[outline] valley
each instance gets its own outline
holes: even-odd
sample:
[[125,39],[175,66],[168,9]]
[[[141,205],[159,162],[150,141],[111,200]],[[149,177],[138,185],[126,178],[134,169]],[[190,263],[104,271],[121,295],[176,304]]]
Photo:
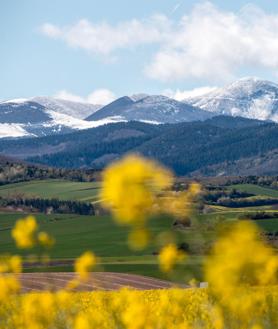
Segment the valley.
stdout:
[[[37,97],[0,102],[0,223],[0,252],[12,253],[17,252],[10,236],[11,229],[17,220],[31,214],[37,218],[40,228],[50,233],[57,242],[50,252],[51,262],[45,266],[38,261],[31,264],[23,251],[24,272],[43,271],[73,271],[73,260],[86,250],[93,250],[98,255],[97,270],[141,274],[167,280],[189,282],[192,278],[203,280],[202,263],[217,236],[218,226],[226,230],[233,223],[247,218],[261,227],[267,240],[276,248],[278,227],[278,194],[277,190],[278,138],[276,100],[278,96],[278,84],[254,78],[244,78],[222,88],[218,88],[199,96],[189,96],[181,101],[161,95],[140,94],[121,97],[104,106],[65,100],[51,97]],[[172,189],[174,193],[183,193],[191,181],[196,181],[202,185],[202,192],[189,226],[185,226],[168,214],[151,218],[148,229],[151,236],[158,236],[167,231],[171,232],[179,248],[189,254],[187,261],[177,265],[177,269],[186,267],[186,271],[177,271],[173,278],[159,270],[157,256],[159,248],[155,241],[142,251],[135,251],[129,248],[127,241],[128,227],[116,225],[109,211],[103,208],[99,195],[102,182],[102,172],[111,163],[129,154],[137,154],[157,161],[170,169],[177,177]],[[35,248],[34,253],[40,254],[40,250]]]
[[[138,274],[176,281],[188,282],[193,277],[199,280],[203,279],[202,268],[203,258],[216,238],[218,225],[228,228],[231,223],[252,216],[257,218],[253,221],[265,231],[266,236],[273,245],[278,247],[278,240],[275,235],[278,230],[278,206],[277,178],[265,177],[265,179],[243,178],[231,177],[216,181],[213,177],[199,181],[203,187],[203,191],[198,210],[195,215],[197,222],[190,227],[174,227],[174,219],[170,216],[161,216],[153,218],[149,223],[149,230],[154,236],[169,230],[174,235],[178,246],[187,250],[189,257],[186,262],[178,265],[177,272],[173,278],[158,270],[157,247],[155,241],[142,251],[136,251],[129,249],[126,239],[128,227],[116,225],[109,214],[100,214],[87,216],[67,213],[42,213],[34,208],[10,207],[5,208],[1,207],[0,214],[1,229],[0,234],[0,252],[11,253],[20,253],[24,258],[25,272],[42,271],[73,271],[73,260],[86,250],[93,250],[98,255],[99,259],[97,266],[97,271],[103,271]],[[29,198],[42,198],[50,201],[55,199],[85,202],[91,202],[98,208],[98,195],[100,182],[76,182],[65,180],[36,180],[0,186],[0,206],[6,199]],[[16,221],[30,213],[35,216],[41,229],[51,234],[56,240],[55,246],[50,250],[51,262],[47,265],[40,264],[36,260],[30,261],[25,253],[17,250],[10,235],[11,229]],[[185,189],[190,180],[179,178],[174,188],[180,191]],[[255,202],[253,206],[242,206],[239,201],[252,199],[265,201],[261,204]],[[229,206],[223,206],[224,199],[240,203]],[[41,250],[34,248],[33,253],[39,255]],[[272,204],[268,205],[268,200],[275,200]],[[184,271],[179,272],[178,267]]]

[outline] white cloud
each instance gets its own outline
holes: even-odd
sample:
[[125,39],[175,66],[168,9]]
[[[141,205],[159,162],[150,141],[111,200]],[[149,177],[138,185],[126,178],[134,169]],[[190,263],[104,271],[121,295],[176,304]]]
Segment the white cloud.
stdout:
[[59,28],[51,24],[47,23],[45,23],[40,27],[40,31],[47,36],[51,38],[56,38],[60,37],[62,32],[61,31]]
[[100,105],[105,105],[111,102],[116,99],[116,95],[111,91],[107,89],[96,89],[86,97],[82,97],[64,90],[59,91],[54,97],[57,98],[76,102],[80,102],[93,104]]
[[70,101],[77,102],[85,102],[85,99],[79,96],[69,92],[66,90],[62,90],[58,92],[55,96],[55,98],[57,98]]
[[107,89],[97,89],[88,95],[87,99],[89,103],[96,104],[100,104],[102,105],[110,103],[115,100],[116,97],[114,93],[111,91]]
[[180,101],[184,100],[188,98],[194,97],[206,94],[217,89],[217,87],[211,87],[205,86],[207,87],[194,88],[196,89],[181,91],[183,90],[176,89],[178,90],[166,89],[165,92],[164,90],[162,94],[166,96],[174,99]]
[[172,32],[172,38],[162,45],[158,52],[155,54],[151,62],[147,67],[145,71],[148,76],[152,78],[164,81],[194,78],[199,79],[206,79],[212,81],[227,81],[233,79],[237,72],[242,68],[254,69],[261,68],[272,70],[278,70],[278,15],[270,15],[253,6],[246,6],[238,13],[229,12],[220,10],[210,3],[208,2],[197,5],[189,15],[183,17],[179,23]]
[[108,55],[117,49],[122,48],[130,47],[143,44],[150,44],[160,42],[164,35],[170,28],[168,19],[163,15],[156,15],[144,20],[133,19],[129,21],[123,22],[113,26],[105,22],[94,24],[84,18],[71,26],[60,27],[49,23],[43,24],[40,29],[42,33],[49,37],[59,38],[65,41],[69,46],[84,49],[96,54]]
[[142,45],[149,45],[154,47],[154,53],[145,69],[146,75],[151,78],[163,81],[194,79],[208,80],[218,82],[228,81],[234,78],[242,68],[252,71],[264,69],[274,73],[278,71],[278,13],[269,14],[253,5],[244,6],[239,12],[224,11],[218,8],[209,2],[205,2],[195,6],[192,11],[176,22],[164,15],[156,15],[146,19],[133,19],[113,25],[106,22],[96,23],[83,19],[70,26],[58,26],[48,23],[44,24],[41,28],[41,32],[49,37],[62,40],[72,47],[84,49],[93,54],[112,56],[115,51]]

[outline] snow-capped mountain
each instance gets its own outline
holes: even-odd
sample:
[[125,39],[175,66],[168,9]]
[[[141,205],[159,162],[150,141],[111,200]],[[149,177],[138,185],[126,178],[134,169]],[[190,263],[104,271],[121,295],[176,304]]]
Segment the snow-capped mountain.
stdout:
[[87,118],[87,121],[103,119],[107,117],[129,121],[138,121],[150,123],[172,123],[204,120],[214,115],[211,113],[192,106],[161,95],[152,95],[154,96],[139,97],[139,99],[132,97],[124,96],[105,106]]
[[184,100],[185,103],[195,106],[207,111],[217,114],[222,114],[234,116],[238,116],[255,119],[264,120],[269,120],[278,122],[278,85],[272,82],[263,80],[256,78],[243,78],[225,87],[217,89],[208,93],[194,97],[189,97]]
[[35,97],[31,99],[31,100],[47,108],[59,113],[69,115],[75,118],[82,119],[86,118],[87,117],[102,107],[102,105],[98,105],[85,103],[75,102],[57,98],[51,97]]
[[134,94],[128,97],[131,98],[134,102],[135,100],[135,102],[147,97],[148,96],[150,95],[144,93],[140,93],[138,94]]
[[[31,99],[19,99],[11,100],[0,103],[0,138],[6,138],[34,136],[35,137],[72,132],[72,131],[91,128],[108,123],[115,122],[115,119],[105,118],[102,120],[91,122],[78,118],[78,114],[72,116],[65,113],[68,112],[73,111],[73,106],[67,109],[56,106],[55,108],[53,101],[51,104],[44,99],[44,105],[35,101],[35,98]],[[77,113],[79,104],[78,102],[75,107]]]
[[189,95],[185,100],[181,102],[165,96],[157,95],[138,94],[122,97],[105,106],[73,102],[50,97],[36,97],[28,99],[17,99],[0,102],[0,138],[35,136],[42,136],[67,133],[72,131],[96,127],[104,124],[125,121],[138,121],[155,124],[164,123],[174,123],[196,121],[202,121],[218,115],[226,115],[278,122],[278,84],[255,78],[243,78],[223,88],[218,88],[200,95]]

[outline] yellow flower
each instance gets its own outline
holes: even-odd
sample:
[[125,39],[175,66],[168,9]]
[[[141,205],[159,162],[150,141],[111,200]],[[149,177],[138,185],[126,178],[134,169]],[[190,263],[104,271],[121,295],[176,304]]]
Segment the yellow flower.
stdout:
[[208,258],[205,269],[206,278],[211,284],[216,293],[227,292],[241,285],[264,285],[276,282],[278,266],[278,259],[273,250],[262,242],[259,238],[259,232],[256,225],[247,221],[242,221],[237,223],[223,236],[218,239],[214,246],[212,255]]
[[189,187],[188,192],[192,197],[195,197],[199,195],[201,191],[201,185],[197,183],[191,183]]
[[16,273],[21,273],[22,271],[22,261],[21,257],[17,255],[13,255],[12,257],[11,255],[10,262],[10,266],[11,272]]
[[159,205],[158,207],[159,211],[170,214],[174,216],[185,223],[188,223],[188,217],[190,216],[193,209],[195,199],[200,193],[201,189],[200,185],[196,183],[192,183],[186,191],[181,191],[177,192],[173,191],[169,191],[163,194],[159,201]]
[[55,241],[56,240],[47,233],[45,232],[39,232],[38,237],[38,241],[43,247],[50,248],[54,245]]
[[159,261],[160,269],[164,272],[170,272],[177,263],[185,257],[185,253],[182,252],[177,249],[176,245],[172,244],[169,244],[164,247],[163,248],[159,254]]
[[20,284],[16,277],[13,275],[8,274],[6,275],[1,275],[0,278],[0,299],[1,301],[7,299],[5,298],[9,298],[12,294],[18,293],[20,289]]
[[244,328],[249,327],[245,324],[250,320],[250,313],[255,314],[258,318],[264,311],[264,305],[268,296],[264,294],[253,294],[251,289],[246,289],[250,286],[263,286],[277,284],[278,258],[274,251],[260,240],[257,225],[247,221],[242,221],[237,223],[223,236],[218,239],[214,246],[212,253],[208,258],[205,265],[205,275],[206,279],[209,283],[210,291],[217,299],[220,305],[230,312],[232,316],[241,320]]
[[36,243],[35,234],[37,231],[38,226],[37,225],[36,219],[32,216],[28,216],[26,219],[22,219],[17,221],[14,228],[12,230],[12,236],[14,239],[18,248],[32,248],[35,244]]
[[92,327],[88,318],[85,314],[80,314],[76,317],[75,322],[74,329],[91,329]]
[[120,223],[133,224],[143,223],[147,217],[153,213],[153,206],[159,193],[163,190],[170,187],[173,182],[173,177],[170,171],[165,169],[154,162],[146,159],[137,155],[129,155],[121,160],[110,165],[103,173],[103,180],[100,197],[104,206],[112,211],[115,217]]
[[55,299],[56,295],[53,293],[45,291],[40,293],[30,293],[23,296],[22,304],[20,312],[21,314],[21,320],[23,323],[23,328],[36,328],[40,329],[52,327],[54,323],[56,310],[55,305]]
[[149,241],[150,237],[150,235],[147,229],[143,228],[135,228],[129,233],[128,238],[128,243],[130,248],[135,250],[139,250],[144,249],[147,245]]
[[14,256],[6,256],[1,258],[0,261],[0,273],[6,273],[10,272],[15,273],[21,273],[22,269],[22,261],[21,257],[17,255],[12,255]]
[[75,273],[76,271],[79,275],[81,279],[87,279],[89,276],[89,272],[92,271],[92,270],[96,264],[97,259],[94,253],[87,251],[78,258],[75,262]]

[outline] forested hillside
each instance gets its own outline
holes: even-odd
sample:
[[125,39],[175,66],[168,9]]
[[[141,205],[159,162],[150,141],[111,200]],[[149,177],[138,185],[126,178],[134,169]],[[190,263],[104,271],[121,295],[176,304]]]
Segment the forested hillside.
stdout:
[[[161,125],[153,125],[136,122],[132,122],[111,124],[96,128],[60,136],[4,141],[0,145],[0,152],[33,162],[61,168],[86,168],[101,169],[110,162],[128,152],[138,152],[144,155],[157,159],[174,170],[179,175],[199,174],[210,175],[211,171],[215,175],[231,174],[230,164],[233,164],[233,172],[240,174],[237,170],[243,167],[243,163],[247,164],[244,168],[244,175],[252,174],[251,170],[256,169],[257,159],[264,159],[264,164],[257,166],[256,174],[277,174],[276,155],[275,151],[278,147],[278,124],[246,119],[221,116],[202,122],[196,122]],[[252,161],[252,166],[248,167],[248,162]]]

